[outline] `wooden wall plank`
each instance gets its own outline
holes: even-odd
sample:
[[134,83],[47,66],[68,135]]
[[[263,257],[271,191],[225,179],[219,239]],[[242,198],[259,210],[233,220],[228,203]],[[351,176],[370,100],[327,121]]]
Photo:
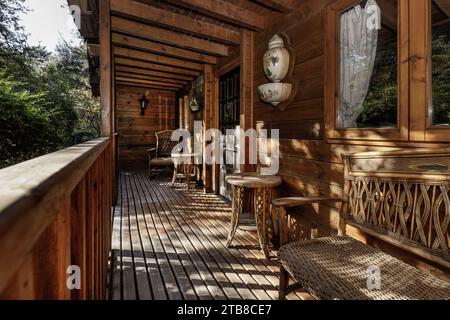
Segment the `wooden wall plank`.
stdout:
[[117,88],[117,107],[116,105],[119,137],[119,151],[120,167],[124,169],[132,167],[135,168],[139,167],[144,169],[147,165],[147,155],[146,150],[150,148],[156,144],[155,132],[167,129],[175,129],[175,93],[162,90],[149,90],[149,105],[144,116],[140,116],[140,110],[138,104],[138,100],[146,90],[145,88],[139,88],[119,85]]

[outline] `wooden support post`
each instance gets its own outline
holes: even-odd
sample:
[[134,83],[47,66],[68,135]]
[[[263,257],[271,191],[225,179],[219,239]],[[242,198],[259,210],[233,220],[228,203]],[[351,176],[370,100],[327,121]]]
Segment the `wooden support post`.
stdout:
[[214,96],[213,91],[214,89],[213,84],[213,70],[212,65],[204,65],[204,108],[203,131],[203,165],[202,176],[204,187],[204,192],[211,192],[212,188],[212,174],[211,165],[206,164],[206,147],[210,143],[206,142],[205,135],[206,131],[212,128],[213,119],[212,118],[213,98]]
[[183,98],[179,98],[179,127],[180,129],[184,127],[184,100]]
[[100,46],[100,82],[101,104],[101,136],[111,136],[113,127],[111,95],[112,89],[112,75],[111,28],[110,4],[110,0],[99,0],[99,14],[100,26],[99,30]]
[[[212,86],[213,88],[213,95],[211,103],[211,108],[212,127],[218,130],[219,126],[219,78],[214,73]],[[212,190],[214,194],[219,194],[220,190],[219,173],[220,175],[220,166],[218,163],[218,159],[214,159],[214,164],[212,168]],[[215,140],[216,141],[221,138],[214,136],[214,146],[216,146]],[[216,153],[216,150],[213,151]]]
[[[240,124],[241,128],[244,132],[253,127],[253,114],[254,92],[253,88],[254,70],[254,32],[246,29],[242,29],[241,34],[240,61],[241,59],[240,78],[241,83],[240,100]],[[241,166],[241,172],[252,172],[254,168],[254,165],[249,164],[249,144],[246,138],[245,145],[245,164]]]

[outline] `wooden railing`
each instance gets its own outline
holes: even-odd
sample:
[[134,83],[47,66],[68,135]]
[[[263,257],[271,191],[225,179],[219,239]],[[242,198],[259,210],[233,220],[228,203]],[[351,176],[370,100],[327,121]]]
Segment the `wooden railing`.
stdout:
[[[105,299],[106,293],[108,266],[111,238],[111,212],[114,162],[113,145],[109,138],[102,138],[72,147],[0,170],[0,299]],[[82,286],[77,289],[78,283]]]

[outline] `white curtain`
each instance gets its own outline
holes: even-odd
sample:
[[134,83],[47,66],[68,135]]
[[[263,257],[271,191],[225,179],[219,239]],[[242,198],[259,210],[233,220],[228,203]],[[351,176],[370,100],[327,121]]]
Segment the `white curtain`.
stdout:
[[341,15],[340,29],[340,102],[338,122],[340,128],[357,128],[356,122],[363,110],[363,104],[368,92],[376,55],[378,36],[378,29],[380,29],[381,13],[379,6],[375,0],[369,0],[363,9],[360,4],[352,8]]

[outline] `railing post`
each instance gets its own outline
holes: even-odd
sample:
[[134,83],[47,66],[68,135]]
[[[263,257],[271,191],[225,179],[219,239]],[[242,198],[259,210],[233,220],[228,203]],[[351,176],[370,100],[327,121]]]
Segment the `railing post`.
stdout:
[[80,276],[81,288],[80,290],[72,290],[71,298],[75,300],[83,300],[87,298],[87,266],[86,255],[87,251],[86,232],[86,179],[83,178],[72,194],[71,207],[71,236],[72,240],[71,247],[71,257],[72,265],[78,266],[81,272]]
[[53,300],[65,300],[70,299],[70,293],[67,284],[67,268],[71,265],[70,256],[71,255],[70,248],[70,199],[63,202],[55,218],[42,234],[35,248],[33,257],[34,271],[34,279],[36,294],[36,299]]

